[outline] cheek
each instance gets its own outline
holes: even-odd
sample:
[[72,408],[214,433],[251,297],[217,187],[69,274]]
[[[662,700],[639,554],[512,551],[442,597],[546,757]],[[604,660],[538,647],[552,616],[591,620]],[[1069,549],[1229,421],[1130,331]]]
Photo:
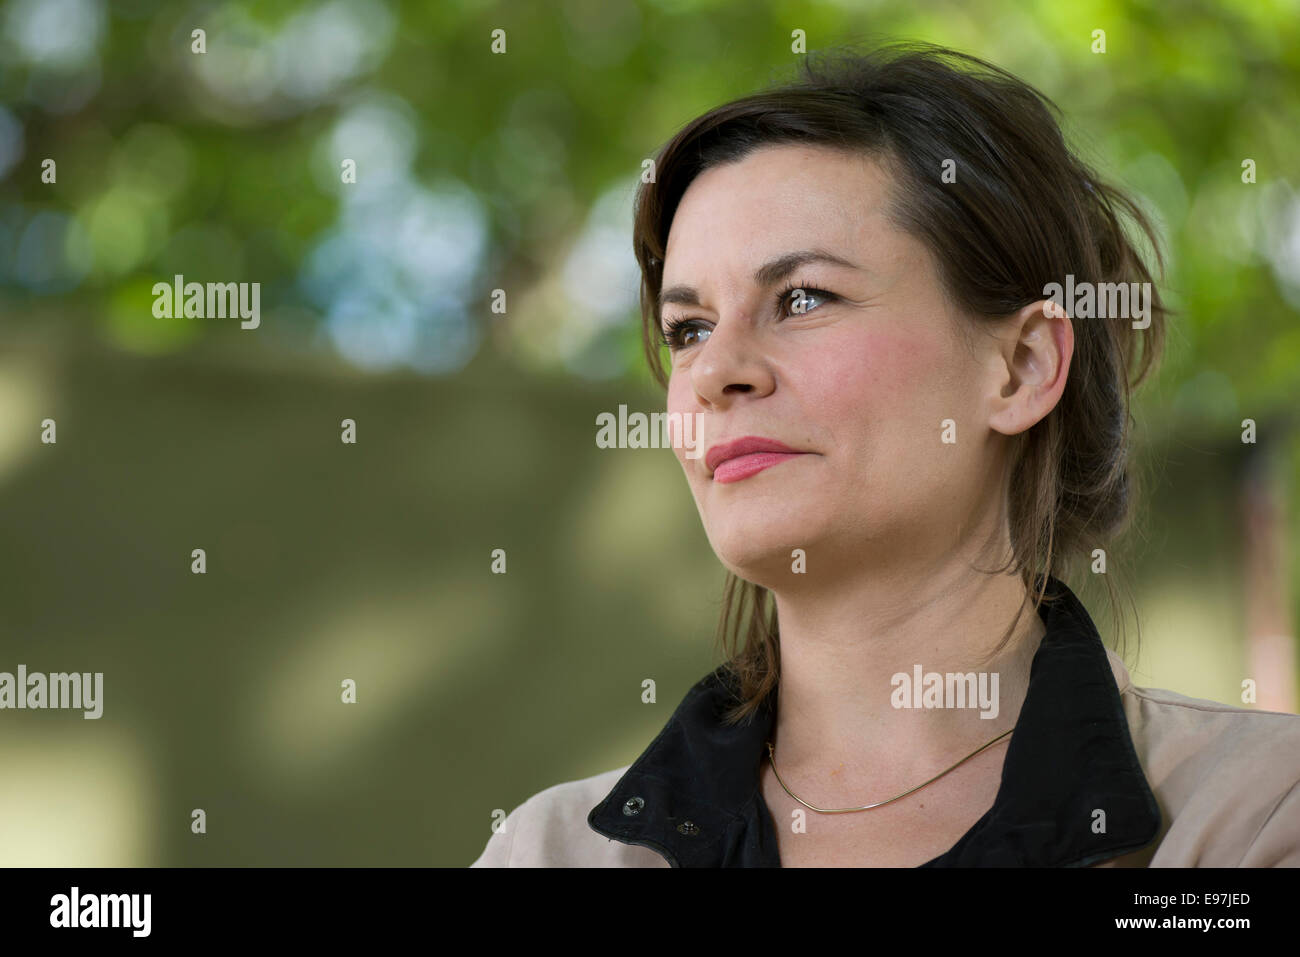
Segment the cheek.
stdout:
[[688,402],[690,398],[685,381],[680,377],[674,374],[669,376],[666,398],[666,410],[670,413],[688,411]]
[[[959,499],[969,445],[961,439],[971,434],[969,417],[973,410],[973,398],[963,386],[969,374],[962,349],[940,334],[929,332],[918,335],[914,323],[896,322],[892,328],[872,329],[826,353],[820,365],[826,373],[815,378],[815,415],[827,431],[840,463],[833,480],[843,496],[837,508],[846,513],[905,516],[910,523],[922,514],[938,514]],[[955,420],[958,448],[944,442],[944,419]]]
[[840,342],[819,361],[818,391],[827,422],[838,429],[839,423],[853,430],[866,431],[891,443],[914,441],[918,430],[932,428],[937,433],[941,417],[960,417],[960,410],[950,398],[950,389],[956,378],[952,343],[937,335],[916,335],[917,325],[898,322],[894,328],[881,327],[855,336],[851,342]]
[[[699,458],[687,460],[687,450],[683,445],[682,426],[686,417],[700,411],[693,399],[693,391],[684,377],[670,377],[666,396],[665,409],[670,415],[677,412],[678,418],[669,418],[668,429],[673,446],[672,452],[682,464],[686,465],[691,461],[698,462]],[[691,423],[691,440],[697,447],[703,439],[701,433],[702,423],[696,420]]]

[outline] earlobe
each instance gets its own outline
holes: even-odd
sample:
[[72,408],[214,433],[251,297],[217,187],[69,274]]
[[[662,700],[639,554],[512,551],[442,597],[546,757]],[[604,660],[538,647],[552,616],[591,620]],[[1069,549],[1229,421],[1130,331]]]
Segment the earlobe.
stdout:
[[1063,308],[1052,300],[1041,300],[1023,308],[1010,319],[1008,338],[1004,340],[1004,357],[1008,378],[995,402],[995,408],[989,423],[991,428],[1006,435],[1018,435],[1046,417],[1059,401],[1066,381],[1073,349],[1073,327]]

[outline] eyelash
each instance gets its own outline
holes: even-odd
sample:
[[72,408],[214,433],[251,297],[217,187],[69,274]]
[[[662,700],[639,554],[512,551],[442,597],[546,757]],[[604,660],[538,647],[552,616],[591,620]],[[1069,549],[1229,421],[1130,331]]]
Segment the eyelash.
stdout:
[[[660,342],[674,352],[686,347],[680,343],[681,334],[688,327],[700,321],[693,319],[669,319],[660,334]],[[779,310],[784,306],[789,295],[797,289],[809,294],[813,294],[828,301],[838,298],[832,293],[803,282],[795,281],[787,283],[783,289],[776,294],[775,304]]]

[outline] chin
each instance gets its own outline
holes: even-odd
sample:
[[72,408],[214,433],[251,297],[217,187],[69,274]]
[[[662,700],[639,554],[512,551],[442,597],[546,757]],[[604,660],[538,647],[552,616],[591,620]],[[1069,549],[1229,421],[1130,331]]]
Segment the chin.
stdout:
[[815,553],[815,546],[795,541],[800,536],[790,533],[770,535],[750,530],[733,536],[728,535],[724,541],[711,540],[714,552],[725,567],[737,576],[765,587],[788,583],[795,560],[793,553],[796,548],[802,549],[806,555]]

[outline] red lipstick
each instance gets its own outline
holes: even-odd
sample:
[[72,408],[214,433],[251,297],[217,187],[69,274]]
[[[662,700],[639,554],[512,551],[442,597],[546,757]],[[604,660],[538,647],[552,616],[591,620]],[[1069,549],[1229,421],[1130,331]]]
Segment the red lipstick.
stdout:
[[776,440],[758,436],[747,436],[742,438],[710,447],[705,456],[705,464],[712,474],[713,481],[724,484],[739,481],[767,468],[806,453],[788,446]]

